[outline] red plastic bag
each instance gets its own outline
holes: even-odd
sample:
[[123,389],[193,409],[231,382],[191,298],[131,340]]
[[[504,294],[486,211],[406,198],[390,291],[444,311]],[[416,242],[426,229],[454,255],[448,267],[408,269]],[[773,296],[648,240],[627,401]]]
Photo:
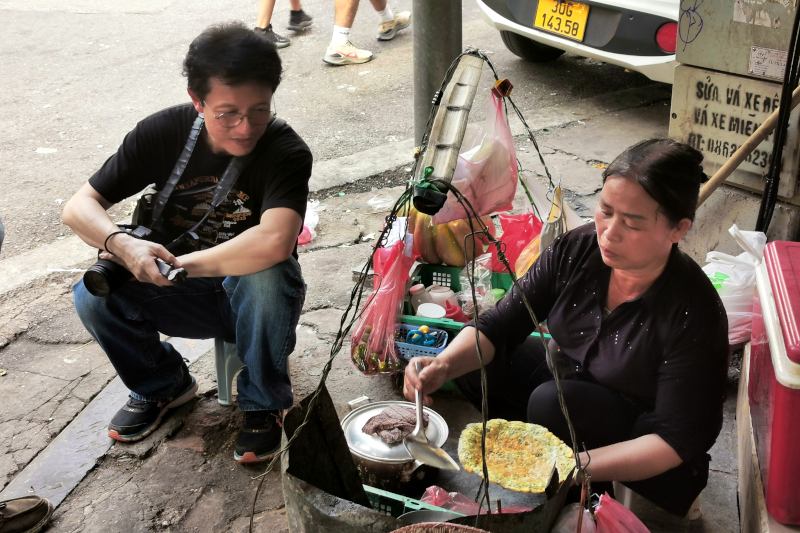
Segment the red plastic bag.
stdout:
[[[420,501],[469,516],[478,514],[479,507],[478,503],[463,494],[456,492],[448,492],[441,487],[433,485],[427,488],[420,500]],[[501,507],[501,513],[515,513],[531,511],[533,508],[521,506]],[[481,510],[481,514],[485,514],[489,511],[485,508]]]
[[[518,171],[514,142],[504,111],[503,100],[498,91],[493,89],[489,91],[485,123],[481,126],[468,124],[451,183],[467,198],[479,215],[488,215],[498,211],[507,211],[511,209],[514,196],[516,192]],[[433,223],[440,224],[454,220],[467,218],[468,214],[450,191],[445,204],[433,217]]]
[[375,290],[367,300],[361,314],[352,330],[351,339],[351,358],[356,367],[365,374],[395,372],[401,370],[401,362],[396,351],[394,338],[397,319],[400,313],[409,277],[409,270],[415,259],[409,239],[408,245],[405,241],[398,241],[388,248],[378,248],[373,256],[374,284]]
[[614,500],[607,492],[600,496],[599,501],[594,511],[596,524],[596,533],[649,533],[649,529],[636,517],[634,513],[620,503]]
[[[521,252],[533,239],[539,235],[542,227],[542,222],[532,213],[525,213],[521,214],[500,214],[498,217],[503,232],[499,239],[505,245],[505,255],[510,266],[513,270],[516,262]],[[506,272],[506,269],[497,257],[497,250],[495,246],[490,246],[489,248],[492,255],[492,260],[491,267],[493,272]]]

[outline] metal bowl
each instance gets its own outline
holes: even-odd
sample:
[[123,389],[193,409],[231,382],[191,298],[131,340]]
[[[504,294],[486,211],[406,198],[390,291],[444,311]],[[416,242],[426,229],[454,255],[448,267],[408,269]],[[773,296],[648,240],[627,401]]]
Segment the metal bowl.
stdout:
[[[402,406],[415,410],[414,403],[397,400],[389,400],[370,403],[352,411],[342,419],[341,425],[354,460],[364,483],[389,490],[396,489],[414,478],[421,478],[437,470],[430,467],[419,468],[423,465],[412,458],[402,443],[388,445],[376,436],[365,433],[361,430],[368,420],[390,406]],[[424,406],[424,411],[428,416],[428,425],[425,432],[430,442],[435,445],[441,447],[447,439],[449,433],[447,424],[440,414]]]

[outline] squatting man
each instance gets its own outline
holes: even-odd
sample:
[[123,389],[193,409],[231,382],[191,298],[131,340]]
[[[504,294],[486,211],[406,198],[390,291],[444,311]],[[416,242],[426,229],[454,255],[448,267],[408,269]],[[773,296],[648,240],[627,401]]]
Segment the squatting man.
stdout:
[[[310,149],[290,126],[273,116],[270,105],[281,78],[281,62],[272,42],[240,24],[232,23],[208,27],[191,44],[183,64],[191,102],[164,109],[144,118],[125,137],[120,147],[65,205],[63,219],[85,243],[100,250],[99,257],[116,268],[101,272],[102,290],[83,279],[74,286],[74,303],[81,321],[107,355],[131,394],[108,425],[109,436],[121,442],[138,441],[152,432],[170,409],[192,400],[198,387],[179,352],[169,343],[160,341],[160,334],[190,338],[222,337],[234,343],[245,366],[238,378],[238,404],[244,417],[235,447],[234,460],[245,463],[268,460],[280,446],[282,414],[294,402],[286,362],[295,345],[295,330],[305,295],[305,286],[297,259],[296,244],[305,212],[312,161]],[[154,185],[155,194],[137,202],[137,222],[153,232],[145,235],[118,227],[106,212],[111,206]],[[179,283],[164,275],[180,269],[189,277]]]

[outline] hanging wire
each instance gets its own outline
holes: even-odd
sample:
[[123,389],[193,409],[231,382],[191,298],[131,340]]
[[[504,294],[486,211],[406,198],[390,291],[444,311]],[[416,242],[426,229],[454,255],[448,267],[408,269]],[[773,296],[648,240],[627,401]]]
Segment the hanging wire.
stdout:
[[[489,231],[467,198],[447,180],[430,180],[432,184],[451,192],[459,203],[464,207],[471,230],[474,236],[476,222],[484,236],[497,251],[498,257],[505,269],[511,276],[514,288],[520,296],[533,323],[545,351],[548,368],[554,378],[560,408],[565,417],[570,435],[576,468],[588,480],[587,468],[580,463],[579,445],[566,403],[558,367],[553,360],[554,355],[549,348],[544,331],[536,317],[531,306],[506,258],[503,245]],[[476,341],[476,353],[480,365],[482,401],[481,405],[482,425],[481,450],[483,479],[478,490],[480,495],[478,517],[484,502],[491,513],[489,492],[489,477],[486,459],[486,426],[488,414],[487,384],[483,353],[480,347],[479,332],[475,327]],[[523,125],[543,167],[551,190],[556,187],[539,146],[531,129],[520,110],[509,95],[503,95],[504,101],[509,103]],[[483,51],[475,49],[468,49],[452,62],[437,94],[441,95],[462,56],[473,55],[482,59],[490,67],[496,82],[499,78],[493,64]],[[473,302],[477,302],[475,288],[475,260],[468,262],[467,267]],[[422,144],[426,148],[431,127],[440,98],[437,98],[429,116]],[[535,205],[525,183],[521,180],[530,201],[535,211]],[[477,323],[477,306],[473,308],[473,321]],[[505,107],[507,120],[509,110]],[[522,165],[517,158],[518,167]],[[537,213],[540,220],[544,219]]]
[[766,181],[760,205],[755,229],[766,233],[769,227],[777,200],[782,166],[782,158],[792,107],[792,94],[800,79],[800,9],[796,9],[787,57],[787,62],[784,73],[784,79],[782,83],[778,118],[773,135],[773,149],[770,160],[770,165],[766,177]]
[[398,213],[403,210],[407,211],[412,192],[411,187],[406,187],[386,217],[386,223],[375,243],[371,254],[359,273],[358,278],[351,292],[348,304],[340,320],[339,329],[331,347],[329,359],[324,366],[318,385],[310,397],[304,418],[282,448],[275,454],[262,473],[252,478],[260,479],[254,495],[250,513],[249,532],[253,531],[256,504],[259,494],[267,475],[290,448],[303,429],[308,423],[330,372],[335,358],[340,351],[352,327],[360,315],[358,312],[373,263],[375,252],[385,245]]
[[[348,304],[340,320],[339,329],[331,348],[329,358],[323,369],[318,386],[311,395],[303,420],[283,447],[275,454],[262,473],[252,478],[260,480],[252,501],[249,530],[253,531],[256,502],[266,476],[289,449],[308,422],[329,374],[333,363],[360,314],[359,309],[376,251],[385,245],[394,223],[400,213],[407,215],[410,209],[414,178],[421,157],[417,157],[412,166],[409,182],[386,218],[386,223],[374,245],[369,258],[362,268],[351,292]],[[436,179],[430,182],[453,194],[456,199],[464,208],[470,228],[470,233],[464,237],[463,250],[467,249],[468,239],[472,238],[473,259],[466,264],[473,302],[477,301],[475,286],[475,238],[480,234],[495,248],[498,258],[506,271],[512,278],[513,288],[521,298],[544,347],[548,367],[554,377],[559,404],[568,426],[577,470],[584,472],[586,467],[581,465],[575,431],[568,413],[557,365],[545,339],[545,333],[505,256],[505,245],[494,237],[468,199],[448,181]],[[481,448],[483,477],[479,489],[480,498],[476,524],[484,503],[491,514],[490,496],[488,491],[490,481],[486,458],[486,427],[488,416],[488,387],[483,354],[479,344],[480,333],[475,327],[476,353],[480,366],[482,403],[481,407],[482,427]],[[422,154],[427,147],[433,120],[444,90],[462,56],[473,55],[481,58],[492,70],[495,80],[499,79],[493,65],[484,52],[474,49],[468,49],[451,62],[439,90],[435,93],[424,134],[416,154]],[[552,190],[555,186],[540,149],[531,130],[518,107],[509,96],[505,94],[504,101],[511,105],[526,130],[528,136],[535,148]],[[521,181],[534,209],[535,205],[525,184]],[[473,320],[477,323],[478,307],[474,305]],[[508,120],[508,110],[505,106],[506,118]],[[517,158],[518,169],[522,165]]]
[[[554,354],[545,339],[545,333],[533,310],[529,300],[522,290],[518,280],[505,255],[502,243],[493,236],[479,216],[470,202],[460,191],[449,182],[442,180],[432,180],[435,185],[452,192],[457,200],[465,209],[472,233],[481,233],[497,251],[498,258],[508,274],[511,275],[514,289],[521,299],[537,332],[546,355],[546,361],[555,383],[559,405],[568,426],[576,468],[586,476],[585,467],[581,462],[579,451],[579,442],[566,405],[559,369],[554,360]],[[482,495],[479,501],[479,514],[484,502],[488,505],[490,501],[488,492],[489,478],[486,460],[486,426],[488,419],[488,401],[486,373],[483,354],[480,345],[478,328],[474,328],[476,336],[476,353],[480,366],[482,402],[481,406],[482,424],[481,452],[482,456],[483,478],[479,490]],[[475,289],[475,260],[467,264],[473,302],[477,301]],[[473,320],[477,325],[478,317],[478,310],[476,305],[473,311]],[[465,250],[467,245],[468,235],[465,239]],[[475,223],[479,229],[474,231]]]

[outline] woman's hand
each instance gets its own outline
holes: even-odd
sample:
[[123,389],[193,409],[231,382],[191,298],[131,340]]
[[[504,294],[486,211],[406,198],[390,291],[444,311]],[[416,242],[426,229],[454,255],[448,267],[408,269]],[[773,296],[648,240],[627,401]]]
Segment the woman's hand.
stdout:
[[[433,401],[430,395],[441,387],[448,379],[448,370],[447,365],[442,363],[439,359],[431,357],[418,357],[412,359],[406,367],[404,377],[403,393],[405,398],[410,401],[415,401],[415,392],[418,388],[423,394],[423,403],[426,405],[432,405]],[[417,372],[416,366],[418,363],[421,371]]]

